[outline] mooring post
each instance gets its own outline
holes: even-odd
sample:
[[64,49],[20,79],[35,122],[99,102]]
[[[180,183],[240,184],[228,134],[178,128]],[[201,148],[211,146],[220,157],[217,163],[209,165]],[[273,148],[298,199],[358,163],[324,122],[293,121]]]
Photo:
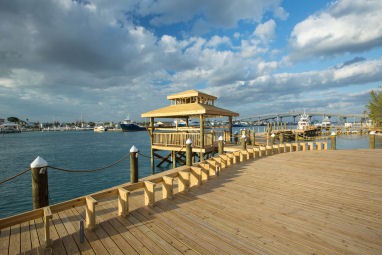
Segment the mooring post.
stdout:
[[133,145],[130,150],[130,181],[131,183],[135,183],[138,182],[138,148]]
[[242,134],[241,138],[241,142],[242,150],[246,150],[246,135],[244,134]]
[[224,154],[224,140],[222,136],[221,135],[218,139],[218,154],[220,155]]
[[298,134],[299,133],[295,132],[295,143],[298,143]]
[[272,132],[270,143],[271,146],[273,146],[275,138],[275,134],[273,133]]
[[284,142],[283,138],[284,138],[283,132],[280,132],[279,136],[279,140],[280,144],[283,144]]
[[331,148],[332,150],[336,150],[336,132],[332,132],[331,135]]
[[32,181],[32,185],[33,205],[34,209],[44,207],[49,205],[49,201],[48,180],[48,172],[47,170],[48,164],[42,157],[38,156],[30,165],[31,169]]
[[371,131],[369,134],[369,148],[371,149],[375,149],[375,131]]
[[186,164],[187,166],[191,166],[192,164],[192,141],[189,137],[186,141]]
[[255,130],[253,129],[250,133],[250,141],[252,146],[255,146]]
[[269,146],[270,144],[270,136],[268,132],[266,134],[266,146]]

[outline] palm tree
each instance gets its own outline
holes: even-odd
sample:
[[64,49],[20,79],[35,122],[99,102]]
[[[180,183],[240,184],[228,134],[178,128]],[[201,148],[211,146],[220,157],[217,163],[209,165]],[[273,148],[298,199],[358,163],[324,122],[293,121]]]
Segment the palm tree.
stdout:
[[369,110],[369,118],[373,120],[374,125],[378,126],[382,126],[382,90],[376,91],[372,90],[370,93],[370,97],[369,104],[366,106]]

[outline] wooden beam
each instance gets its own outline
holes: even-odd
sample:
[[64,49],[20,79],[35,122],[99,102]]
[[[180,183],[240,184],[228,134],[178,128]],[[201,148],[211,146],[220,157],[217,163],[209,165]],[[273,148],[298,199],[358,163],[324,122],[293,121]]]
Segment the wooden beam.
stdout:
[[201,183],[202,168],[198,167],[193,167],[192,165],[190,172],[190,187],[197,186],[199,186]]

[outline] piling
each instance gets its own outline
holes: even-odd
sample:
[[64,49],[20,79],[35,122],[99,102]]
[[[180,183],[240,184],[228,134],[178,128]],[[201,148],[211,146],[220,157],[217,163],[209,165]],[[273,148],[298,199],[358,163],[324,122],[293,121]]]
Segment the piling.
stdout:
[[241,142],[242,150],[246,150],[246,136],[244,133],[241,137]]
[[298,140],[298,134],[299,133],[295,132],[295,141],[297,144]]
[[186,141],[186,165],[188,166],[192,166],[192,141],[189,137]]
[[275,134],[273,133],[272,133],[270,141],[270,145],[273,145],[274,143],[275,138]]
[[371,149],[375,149],[375,132],[373,131],[372,130],[369,134],[369,148]]
[[137,183],[138,181],[138,148],[137,148],[133,145],[130,150],[130,179],[131,183]]
[[279,140],[280,144],[283,144],[284,142],[283,138],[284,140],[284,137],[283,132],[280,132],[279,135]]
[[224,141],[222,136],[221,135],[218,139],[218,154],[220,155],[224,154]]
[[332,150],[336,150],[336,134],[337,133],[333,132],[331,134],[331,148]]
[[33,204],[33,208],[35,209],[47,206],[49,205],[49,201],[48,180],[48,172],[47,170],[48,164],[43,158],[38,156],[30,165],[31,169],[32,181],[32,188]]
[[250,133],[250,142],[252,146],[255,146],[255,130],[253,129]]

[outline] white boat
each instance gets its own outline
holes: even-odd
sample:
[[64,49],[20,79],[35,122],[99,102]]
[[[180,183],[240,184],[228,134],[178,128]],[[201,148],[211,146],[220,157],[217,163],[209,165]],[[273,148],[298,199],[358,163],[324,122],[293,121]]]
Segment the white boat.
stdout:
[[329,128],[330,128],[331,124],[331,122],[328,116],[325,116],[322,121],[321,126],[321,127],[326,129]]
[[300,116],[297,127],[298,130],[305,130],[309,125],[310,127],[310,120],[309,115],[306,114],[304,110],[304,113],[300,115]]
[[105,132],[106,130],[106,128],[105,127],[101,125],[102,126],[98,126],[94,127],[94,132]]

